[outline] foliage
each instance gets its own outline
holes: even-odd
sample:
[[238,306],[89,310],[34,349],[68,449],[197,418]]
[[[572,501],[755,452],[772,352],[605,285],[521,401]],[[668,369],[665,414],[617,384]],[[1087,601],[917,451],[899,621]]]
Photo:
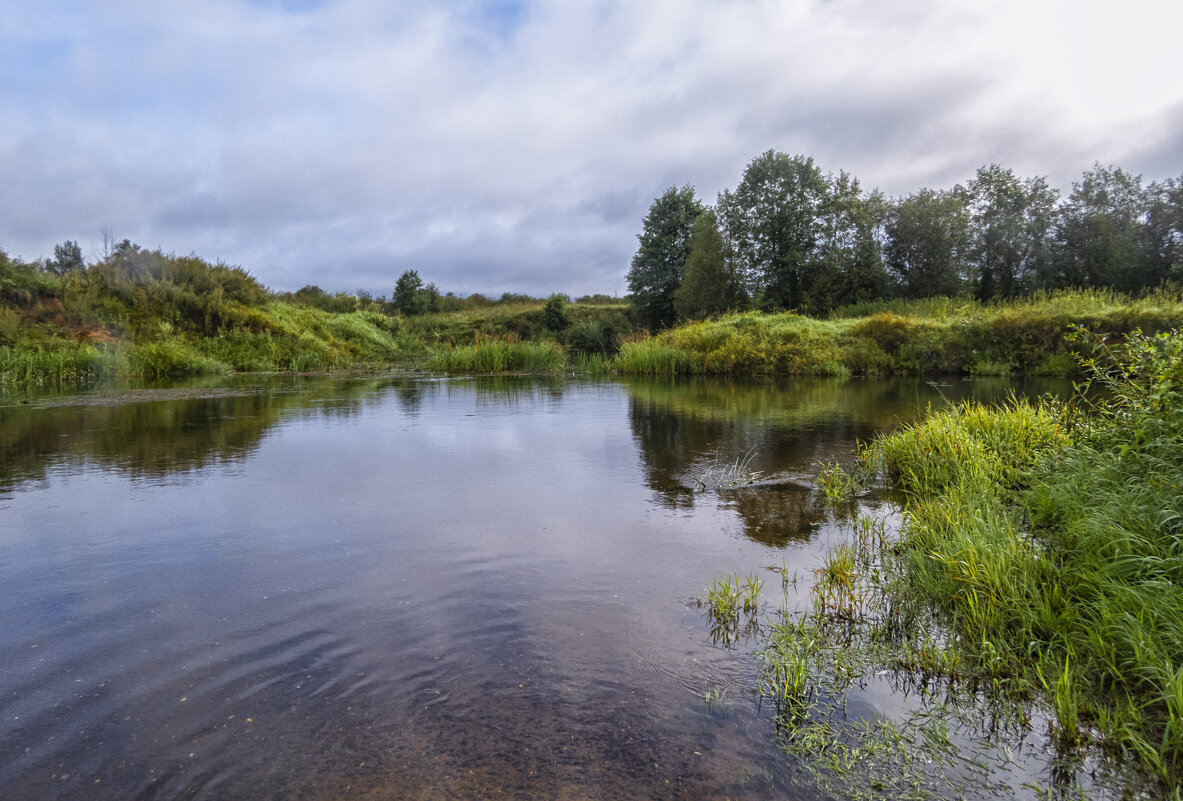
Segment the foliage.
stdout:
[[543,374],[561,373],[565,369],[566,361],[561,346],[552,341],[523,342],[511,335],[504,338],[488,338],[480,337],[471,345],[446,348],[435,353],[428,362],[429,369],[445,372],[475,372],[479,373],[512,372]]
[[975,375],[998,375],[1010,372],[1067,375],[1075,374],[1078,366],[1070,357],[1067,336],[1077,324],[1107,334],[1125,334],[1137,328],[1153,333],[1183,324],[1183,303],[1175,292],[1157,293],[1135,300],[1109,292],[1062,292],[985,305],[968,299],[931,299],[865,304],[841,310],[827,321],[787,313],[771,314],[749,312],[691,323],[624,344],[616,364],[621,372],[657,374],[673,373],[817,375],[961,373]]
[[741,283],[731,270],[724,256],[723,241],[718,229],[717,216],[713,210],[707,209],[695,221],[682,282],[674,294],[674,305],[678,321],[705,318],[722,312],[740,309],[746,302]]
[[1058,194],[1041,177],[1022,181],[1010,170],[994,164],[980,169],[962,192],[970,218],[968,258],[977,266],[976,294],[981,299],[1012,297],[1031,285],[1037,276],[1046,273],[1054,215]]
[[[877,191],[863,192],[856,178],[844,172],[826,174],[808,157],[769,150],[749,162],[736,189],[720,192],[715,210],[720,238],[704,249],[705,259],[692,270],[664,269],[660,286],[662,301],[678,291],[678,280],[688,283],[679,320],[701,318],[722,310],[702,306],[712,295],[702,288],[703,275],[733,277],[743,292],[722,308],[742,310],[745,300],[764,310],[787,310],[817,314],[850,304],[901,297],[914,299],[972,293],[984,301],[1010,298],[1038,290],[1103,287],[1133,294],[1183,280],[1183,177],[1143,186],[1140,176],[1097,164],[1085,173],[1065,200],[1042,177],[1022,178],[997,163],[981,167],[969,182],[946,189],[924,188],[891,202]],[[643,315],[642,324],[657,330],[668,324],[668,307],[659,315]],[[637,309],[647,308],[654,296],[645,289]]]
[[434,284],[424,284],[417,271],[413,270],[406,270],[400,276],[396,282],[392,296],[392,305],[395,310],[404,315],[410,316],[440,311],[441,297],[439,292]]
[[936,295],[952,296],[962,291],[967,285],[969,221],[962,198],[957,193],[922,190],[898,202],[890,213],[886,229],[888,240],[886,255],[888,268],[899,283],[905,296],[915,298]]
[[1091,334],[1078,336],[1090,380],[1104,389],[1103,394],[1083,393],[1065,408],[1016,402],[1001,410],[967,405],[880,440],[876,452],[896,485],[907,492],[909,520],[901,546],[899,596],[932,607],[957,636],[966,665],[1022,688],[1040,687],[1047,693],[1060,747],[1072,749],[1087,739],[1114,756],[1134,757],[1170,792],[1178,792],[1183,778],[1183,722],[1179,700],[1183,647],[1183,570],[1178,547],[1183,528],[1179,499],[1183,472],[1183,334],[1173,332],[1151,337],[1132,335],[1116,345]]
[[827,181],[810,157],[789,155],[771,150],[751,160],[735,192],[726,191],[719,197],[718,210],[720,221],[727,231],[737,270],[769,309],[796,309],[803,305],[811,276],[811,261],[818,235],[817,219],[828,193]]
[[689,255],[691,237],[695,220],[704,209],[695,196],[693,187],[688,185],[683,187],[671,187],[654,200],[643,222],[643,231],[638,235],[639,247],[632,260],[628,274],[628,284],[634,306],[642,325],[659,330],[675,321],[674,293],[682,281],[684,266]]
[[545,327],[552,332],[560,332],[571,323],[567,311],[567,304],[569,300],[566,296],[560,293],[554,293],[548,299],[544,307],[542,320]]

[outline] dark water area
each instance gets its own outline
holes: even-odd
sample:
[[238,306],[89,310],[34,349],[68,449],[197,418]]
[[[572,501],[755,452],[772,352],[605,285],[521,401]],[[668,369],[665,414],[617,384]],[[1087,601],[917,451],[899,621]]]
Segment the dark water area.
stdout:
[[[773,565],[810,572],[836,525],[813,484],[821,460],[851,461],[854,444],[919,416],[929,404],[1063,388],[982,381],[595,382],[573,379],[289,376],[0,400],[0,799],[339,799],[531,798],[576,799],[817,798],[818,792],[775,747],[773,718],[755,693],[758,664],[749,647],[716,643],[696,599],[720,572],[754,572]],[[762,475],[754,486],[696,491],[695,478],[707,468],[743,459]],[[891,701],[867,692],[865,714],[890,714]],[[723,689],[726,704],[705,703],[705,694]]]

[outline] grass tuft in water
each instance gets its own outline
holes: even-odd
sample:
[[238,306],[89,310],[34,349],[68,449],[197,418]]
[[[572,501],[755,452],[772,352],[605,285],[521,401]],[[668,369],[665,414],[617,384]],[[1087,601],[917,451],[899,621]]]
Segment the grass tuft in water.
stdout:
[[521,341],[512,334],[502,337],[485,337],[478,334],[473,344],[446,348],[435,352],[428,360],[429,369],[442,372],[496,373],[505,372],[540,374],[558,374],[564,372],[566,360],[561,346],[552,341]]

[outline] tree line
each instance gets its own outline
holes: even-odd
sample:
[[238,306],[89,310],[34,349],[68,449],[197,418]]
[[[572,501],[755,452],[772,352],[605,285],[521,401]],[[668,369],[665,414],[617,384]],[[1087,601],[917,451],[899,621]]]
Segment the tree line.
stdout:
[[883,299],[965,295],[989,300],[1060,288],[1109,288],[1130,293],[1183,279],[1183,177],[1144,184],[1140,176],[1098,164],[1084,174],[1065,198],[1042,177],[1022,178],[996,164],[980,167],[972,179],[947,190],[922,189],[906,197],[890,198],[878,190],[864,191],[849,173],[824,174],[811,158],[769,150],[749,162],[737,187],[720,192],[714,206],[704,205],[690,185],[670,187],[650,205],[627,276],[631,300],[642,324],[654,329],[731,310],[751,309],[824,314],[847,304]]

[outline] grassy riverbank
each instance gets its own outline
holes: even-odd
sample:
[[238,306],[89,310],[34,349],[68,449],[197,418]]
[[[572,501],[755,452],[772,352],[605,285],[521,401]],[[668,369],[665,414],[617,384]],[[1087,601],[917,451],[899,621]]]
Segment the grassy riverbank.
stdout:
[[133,248],[85,268],[54,275],[41,264],[11,260],[0,250],[0,385],[80,384],[109,379],[139,379],[252,371],[313,371],[418,367],[452,371],[562,372],[566,352],[611,357],[618,339],[633,330],[625,305],[599,302],[585,304],[563,303],[548,315],[544,301],[480,304],[464,310],[409,316],[387,313],[374,301],[334,295],[331,310],[300,300],[306,295],[275,296],[242,269]]
[[866,304],[841,310],[829,319],[816,319],[788,313],[770,314],[751,312],[680,326],[653,336],[624,342],[615,364],[621,373],[660,375],[689,374],[759,375],[768,374],[841,376],[939,373],[1001,376],[1020,373],[1053,376],[1071,375],[1077,367],[1065,337],[1073,326],[1082,326],[1101,334],[1125,334],[1136,329],[1152,333],[1183,325],[1183,298],[1177,291],[1155,293],[1135,300],[1107,291],[1071,291],[994,304],[940,298],[921,301]]
[[998,376],[1013,374],[1068,375],[1076,368],[1065,336],[1076,325],[1104,335],[1159,331],[1183,325],[1183,299],[1178,292],[1161,291],[1135,300],[1105,291],[1065,292],[997,304],[945,299],[867,304],[842,310],[830,319],[750,312],[685,325],[651,336],[638,332],[629,306],[606,299],[573,304],[556,297],[550,301],[470,302],[460,310],[405,316],[374,300],[303,292],[278,297],[238,268],[129,247],[91,266],[57,274],[41,263],[21,263],[0,253],[0,384],[11,386],[254,371],[308,371],[418,367],[455,372],[488,371],[619,373],[631,374],[808,375],[834,376],[951,373]]
[[[1097,337],[1082,336],[1086,373],[1106,391],[1061,404],[1014,402],[1000,409],[964,404],[873,442],[862,454],[868,472],[884,474],[906,499],[899,539],[886,536],[884,522],[864,518],[853,523],[850,539],[830,552],[814,575],[811,612],[786,617],[765,630],[766,694],[777,700],[784,748],[812,762],[822,752],[823,776],[847,792],[856,757],[876,756],[898,769],[916,740],[926,747],[931,733],[882,725],[840,735],[832,718],[833,706],[846,690],[839,680],[883,671],[919,688],[929,707],[925,721],[987,717],[1021,729],[1039,712],[1050,721],[1054,792],[1089,795],[1088,786],[1071,786],[1088,755],[1103,755],[1107,781],[1139,797],[1183,798],[1183,335],[1176,333],[1106,345]],[[820,481],[828,496],[841,503],[859,482],[847,472],[828,466]],[[875,778],[895,794],[909,795],[903,787]]]

